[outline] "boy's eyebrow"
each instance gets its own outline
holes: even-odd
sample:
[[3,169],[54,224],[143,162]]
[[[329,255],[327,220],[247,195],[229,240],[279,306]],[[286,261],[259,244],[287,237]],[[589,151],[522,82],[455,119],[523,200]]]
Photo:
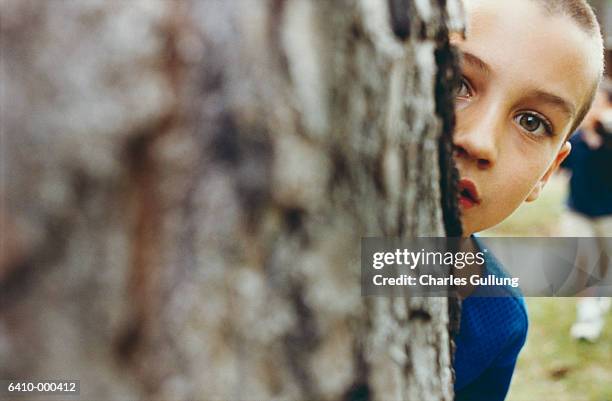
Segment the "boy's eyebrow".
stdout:
[[473,65],[479,69],[484,73],[488,75],[489,73],[490,75],[491,70],[488,64],[486,63],[481,59],[475,55],[469,52],[463,52],[461,53],[465,61]]
[[536,98],[545,102],[550,103],[559,107],[567,114],[574,118],[576,109],[574,105],[563,98],[557,95],[548,92],[543,90],[536,90],[531,93],[529,97]]

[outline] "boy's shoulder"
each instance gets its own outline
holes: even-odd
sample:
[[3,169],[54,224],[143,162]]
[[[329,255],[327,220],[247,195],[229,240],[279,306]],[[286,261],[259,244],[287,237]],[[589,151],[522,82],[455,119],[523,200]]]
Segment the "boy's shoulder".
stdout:
[[512,362],[525,341],[528,328],[528,322],[526,306],[522,297],[469,297],[462,302],[462,311],[460,332],[456,340],[461,340],[475,348],[469,352],[480,355],[482,361],[494,362],[501,364]]
[[[481,394],[480,399],[470,396],[457,399],[482,400],[502,399],[508,389],[518,356],[527,338],[528,322],[525,305],[522,298],[508,297],[489,298],[481,297],[468,297],[462,303],[461,324],[459,333],[454,339],[456,347],[454,363],[456,378],[454,387],[457,394]],[[488,397],[492,394],[498,394],[501,398]]]

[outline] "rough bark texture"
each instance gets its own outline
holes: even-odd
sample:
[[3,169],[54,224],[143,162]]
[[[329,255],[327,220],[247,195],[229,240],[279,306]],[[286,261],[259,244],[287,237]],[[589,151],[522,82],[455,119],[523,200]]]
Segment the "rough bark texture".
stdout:
[[461,233],[454,200],[454,190],[449,138],[453,123],[451,90],[455,61],[447,40],[448,29],[461,29],[461,16],[457,0],[390,0],[72,1],[8,0],[0,2],[2,165],[0,224],[0,378],[80,378],[82,399],[402,399],[420,401],[453,399],[447,299],[360,297],[359,240],[362,236],[435,236]]

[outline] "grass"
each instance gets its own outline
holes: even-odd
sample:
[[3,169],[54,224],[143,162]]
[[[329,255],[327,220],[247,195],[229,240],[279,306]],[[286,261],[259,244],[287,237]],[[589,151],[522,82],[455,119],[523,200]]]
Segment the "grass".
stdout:
[[[526,298],[530,322],[526,345],[520,355],[507,401],[612,401],[612,316],[608,316],[604,332],[598,343],[577,342],[570,338],[569,331],[575,317],[576,298]],[[562,215],[566,193],[566,180],[562,177],[558,176],[553,178],[538,201],[524,205],[505,221],[492,229],[482,233],[483,236],[553,236],[559,234],[559,222]]]
[[574,319],[576,298],[528,298],[527,301],[530,324],[527,342],[520,356],[507,401],[553,401],[601,401],[612,400],[612,325],[609,318],[602,338],[596,343],[578,342],[569,337],[569,331]]

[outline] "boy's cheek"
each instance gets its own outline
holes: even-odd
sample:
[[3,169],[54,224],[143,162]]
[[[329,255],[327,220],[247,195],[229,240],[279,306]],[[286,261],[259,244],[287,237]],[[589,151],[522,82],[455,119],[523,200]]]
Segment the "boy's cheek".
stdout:
[[[462,212],[462,220],[466,234],[467,235],[480,231],[488,229],[502,222],[514,212],[523,202],[528,196],[532,186],[528,185],[524,182],[509,182],[505,185],[493,186],[483,194],[486,201],[478,207]],[[508,191],[509,188],[513,188],[513,191]]]

